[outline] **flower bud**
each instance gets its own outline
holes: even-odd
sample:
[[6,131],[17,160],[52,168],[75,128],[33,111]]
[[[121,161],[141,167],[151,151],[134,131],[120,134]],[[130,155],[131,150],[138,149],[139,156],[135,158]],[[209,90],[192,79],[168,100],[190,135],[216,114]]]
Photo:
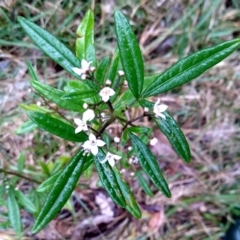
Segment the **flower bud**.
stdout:
[[111,80],[107,79],[105,83],[106,86],[110,86],[112,84]]
[[118,74],[120,77],[123,76],[124,76],[124,71],[120,70],[119,69]]
[[114,137],[114,141],[115,143],[119,143],[120,142],[120,138],[116,137]]
[[87,109],[88,108],[88,104],[86,103],[84,103],[83,106],[84,109]]

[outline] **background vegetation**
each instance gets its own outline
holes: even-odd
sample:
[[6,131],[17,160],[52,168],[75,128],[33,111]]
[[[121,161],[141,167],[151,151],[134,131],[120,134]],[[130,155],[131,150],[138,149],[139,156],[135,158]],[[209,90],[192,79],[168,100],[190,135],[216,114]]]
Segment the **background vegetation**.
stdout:
[[[20,205],[23,226],[22,239],[33,239],[30,230],[37,212],[46,195],[35,191],[38,184],[48,178],[67,162],[77,147],[39,129],[25,134],[26,128],[20,127],[27,119],[24,109],[19,106],[23,103],[46,103],[29,89],[30,77],[27,70],[26,61],[30,61],[36,68],[40,80],[56,87],[61,88],[70,76],[41,52],[25,34],[16,20],[17,15],[23,16],[45,28],[74,51],[75,31],[87,9],[93,8],[95,13],[95,31],[97,54],[100,57],[112,54],[116,45],[113,23],[113,11],[118,8],[128,17],[139,40],[146,63],[146,74],[148,75],[165,70],[179,59],[193,52],[240,36],[240,5],[238,0],[216,0],[210,1],[198,0],[149,0],[115,1],[111,0],[99,1],[55,0],[51,1],[39,0],[26,1],[6,0],[0,2],[0,185],[4,187],[0,188],[0,239],[15,239],[15,233],[10,227],[4,190],[9,184],[13,184],[35,204],[36,212]],[[34,239],[126,239],[211,240],[220,239],[234,216],[239,214],[240,142],[239,93],[240,87],[240,56],[238,50],[231,56],[203,75],[190,83],[161,96],[162,101],[169,106],[169,110],[179,123],[187,137],[191,148],[192,160],[190,164],[185,163],[176,155],[163,135],[158,130],[154,131],[154,135],[159,141],[152,149],[158,157],[160,165],[171,187],[172,199],[167,199],[151,185],[154,194],[152,198],[145,195],[135,179],[130,167],[124,174],[131,186],[143,211],[143,217],[140,221],[133,218],[114,204],[99,185],[95,169],[91,169],[83,176],[70,200],[55,220],[51,222],[47,228],[36,235]],[[106,215],[105,205],[115,214],[113,219]],[[145,125],[152,124],[146,120]]]

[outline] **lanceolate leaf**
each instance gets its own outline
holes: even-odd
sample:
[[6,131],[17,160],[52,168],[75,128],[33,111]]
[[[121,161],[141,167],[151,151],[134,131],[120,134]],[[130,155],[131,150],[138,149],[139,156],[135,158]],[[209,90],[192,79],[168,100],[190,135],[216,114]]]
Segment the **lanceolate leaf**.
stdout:
[[18,20],[20,24],[25,31],[35,44],[47,55],[57,63],[60,65],[70,73],[75,76],[78,77],[72,70],[73,67],[78,67],[80,66],[80,62],[78,59],[68,48],[52,35],[45,30],[40,27],[32,22],[22,17],[18,17]]
[[99,162],[102,161],[106,156],[104,152],[100,149],[98,153],[94,158],[96,167],[99,175],[100,181],[101,179],[102,184],[107,191],[111,198],[120,206],[124,208],[126,207],[126,203],[124,197],[118,184],[117,180],[113,171],[111,167],[108,162],[102,164],[102,163]]
[[31,80],[35,81],[39,81],[38,77],[37,76],[36,72],[33,67],[31,63],[28,61],[26,62],[28,69],[28,71],[31,77]]
[[47,99],[55,103],[60,107],[64,109],[70,110],[78,112],[83,110],[83,103],[81,104],[79,104],[75,103],[72,99],[72,101],[68,99],[63,99],[62,97],[65,93],[62,91],[54,88],[48,85],[42,83],[38,81],[31,81],[31,86],[40,94]]
[[84,17],[81,22],[81,23],[78,28],[76,34],[77,32],[78,37],[76,41],[76,54],[79,59],[84,59],[88,61],[92,61],[94,64],[95,60],[95,56],[94,41],[94,16],[92,11],[90,10],[89,10]]
[[212,67],[221,61],[228,56],[235,50],[239,47],[240,39],[236,39],[222,43],[216,46],[202,50],[187,57],[179,61],[170,68],[163,73],[157,77],[155,81],[143,91],[142,96],[144,98],[156,95],[167,91],[183,84],[197,77],[203,73],[203,72]]
[[48,114],[43,113],[34,111],[28,111],[27,113],[29,118],[41,128],[57,136],[70,141],[77,142],[83,142],[87,140],[88,138],[86,134],[82,132],[75,134],[75,130],[74,127],[62,121],[52,117]]
[[117,83],[116,79],[118,78],[116,78],[119,62],[119,51],[117,47],[112,58],[109,69],[107,76],[107,79],[111,80],[113,82],[112,87],[115,88]]
[[145,192],[145,193],[151,197],[153,197],[153,192],[152,192],[150,187],[148,183],[144,177],[142,175],[140,171],[137,171],[136,174],[138,180],[141,186]]
[[27,133],[32,131],[37,128],[37,125],[31,121],[27,121],[25,122],[16,129],[15,133],[19,135]]
[[11,225],[17,234],[20,235],[21,231],[21,220],[19,207],[14,194],[14,189],[10,186],[7,197],[7,202],[8,214]]
[[54,184],[52,189],[48,195],[40,212],[33,227],[32,232],[36,233],[46,226],[56,215],[61,209],[67,201],[75,187],[82,172],[82,170],[86,156],[83,156],[83,149],[75,155],[67,166],[61,173]]
[[[190,162],[191,158],[191,155],[189,146],[187,141],[183,133],[178,124],[170,114],[166,111],[162,113],[166,116],[166,120],[159,118],[155,118],[155,121],[157,125],[162,132],[168,139],[169,141],[172,145],[175,150],[182,159],[187,162]],[[147,107],[150,109],[152,109],[154,105],[155,104],[146,100],[141,100],[140,103],[143,107]]]
[[103,85],[104,85],[104,81],[106,80],[105,75],[106,77],[108,66],[109,66],[110,58],[108,57],[104,57],[106,58],[103,58],[98,67],[96,71],[96,78],[99,83]]
[[97,94],[96,91],[92,90],[86,90],[84,91],[79,91],[68,93],[64,93],[66,94],[62,95],[62,99],[65,99],[71,101],[76,101],[80,102],[77,100],[82,100],[82,106],[84,103],[82,99],[90,98],[96,95]]
[[123,195],[125,199],[126,203],[126,208],[133,216],[137,218],[141,218],[142,215],[138,205],[129,187],[125,181],[123,179],[120,172],[119,171],[115,166],[113,169],[113,170],[115,174],[116,179]]
[[33,203],[32,202],[25,194],[18,190],[14,190],[14,193],[18,200],[20,204],[24,207],[29,211],[33,213],[37,211],[37,210]]
[[[36,190],[38,192],[42,192],[49,191],[55,183],[59,176],[62,172],[64,170],[61,170],[50,177],[45,181],[38,186]],[[87,158],[84,160],[84,164],[82,170],[80,174],[86,170],[88,169],[88,168],[93,162],[94,161],[93,158]]]
[[167,197],[171,197],[171,194],[167,183],[162,174],[160,170],[157,162],[156,159],[147,146],[135,135],[130,132],[129,133],[133,148],[138,159],[142,167],[146,173],[152,181]]
[[179,126],[172,116],[166,111],[162,114],[164,114],[166,118],[165,120],[160,118],[155,118],[155,121],[157,125],[162,132],[168,139],[169,141],[172,145],[175,150],[182,159],[187,162],[190,162],[191,158],[190,149],[187,141],[184,135]]
[[126,79],[128,82],[129,87],[135,97],[138,98],[142,92],[144,77],[144,68],[142,56],[138,42],[134,34],[128,21],[120,11],[116,11],[114,16],[115,18],[115,28],[120,56],[123,69],[124,70]]

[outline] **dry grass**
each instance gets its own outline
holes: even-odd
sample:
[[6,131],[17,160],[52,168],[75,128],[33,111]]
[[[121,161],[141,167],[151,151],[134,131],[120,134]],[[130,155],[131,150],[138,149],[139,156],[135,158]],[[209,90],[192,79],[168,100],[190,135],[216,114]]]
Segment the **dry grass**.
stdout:
[[[162,100],[169,105],[169,109],[181,126],[187,137],[191,148],[192,160],[190,164],[186,164],[178,158],[163,135],[155,129],[154,134],[159,140],[158,144],[151,150],[158,155],[159,161],[171,188],[173,198],[167,199],[153,187],[154,197],[150,198],[143,193],[135,179],[130,176],[131,168],[124,175],[129,182],[143,211],[143,218],[139,220],[134,219],[113,204],[109,203],[116,216],[114,219],[106,219],[101,212],[101,206],[96,203],[96,196],[106,192],[96,186],[98,179],[95,170],[90,179],[83,177],[72,199],[61,213],[47,228],[36,235],[35,239],[120,239],[199,240],[207,239],[216,240],[220,238],[225,228],[224,220],[232,221],[231,215],[235,209],[240,207],[239,198],[240,189],[238,184],[240,173],[239,157],[240,127],[239,121],[240,59],[238,51],[199,78],[184,86],[161,96]],[[0,28],[0,114],[0,167],[13,171],[17,170],[17,159],[22,151],[26,151],[26,168],[24,173],[39,180],[46,178],[38,161],[54,162],[62,156],[70,156],[76,148],[72,143],[68,143],[41,131],[36,131],[23,135],[17,136],[14,131],[27,119],[23,110],[18,107],[19,103],[37,102],[36,97],[28,91],[30,77],[24,62],[29,59],[37,68],[39,77],[42,81],[61,87],[68,78],[62,70],[32,45],[25,43],[30,42],[15,21],[16,14],[36,18],[40,26],[45,27],[65,43],[73,47],[76,28],[85,11],[91,3],[84,3],[73,1],[64,1],[23,3],[19,1],[12,5],[6,1],[1,2],[0,22],[4,24]],[[135,32],[138,34],[146,62],[148,74],[165,70],[179,58],[199,49],[239,36],[239,23],[240,9],[229,1],[213,1],[211,7],[204,1],[162,1],[120,1],[116,7],[115,1],[104,1],[100,4],[95,3],[96,23],[96,42],[99,56],[112,53],[115,45],[113,34],[113,10],[117,8],[123,10],[131,19]],[[22,209],[22,218],[24,223],[26,236],[30,234],[30,227],[33,223],[33,217]],[[0,225],[3,231],[0,235],[0,239],[15,239],[14,234],[8,226]],[[27,192],[37,186],[23,179],[18,181],[17,187]],[[4,175],[1,181],[10,181],[11,175]],[[1,206],[0,211],[1,217],[3,209]]]

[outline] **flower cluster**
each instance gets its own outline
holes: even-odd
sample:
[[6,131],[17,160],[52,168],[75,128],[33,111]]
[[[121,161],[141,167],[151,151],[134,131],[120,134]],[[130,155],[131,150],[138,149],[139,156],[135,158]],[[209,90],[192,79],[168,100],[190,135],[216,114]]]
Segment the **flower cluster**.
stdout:
[[[87,132],[87,131],[91,130],[95,132],[99,135],[101,135],[101,130],[99,134],[99,132],[93,128],[88,125],[95,117],[95,113],[93,109],[88,109],[88,104],[84,103],[83,107],[86,109],[82,116],[82,119],[78,118],[74,118],[74,121],[77,126],[75,130],[76,134],[83,131]],[[84,142],[82,146],[85,154],[89,154],[98,155],[99,147],[103,147],[107,144],[103,140],[99,139],[90,131],[88,140]],[[110,99],[115,93],[114,89],[110,88],[111,80],[106,80],[105,86],[100,89],[99,95],[104,103],[107,103],[111,105]],[[91,62],[87,62],[84,58],[81,62],[81,68],[75,68],[71,69],[77,74],[80,75],[83,80],[87,78],[87,74],[94,71],[96,69],[93,67],[91,67]],[[167,110],[168,106],[164,104],[160,104],[160,100],[159,98],[155,104],[154,104],[152,113],[153,112],[156,118],[160,117],[166,121],[166,117],[163,113]],[[107,162],[109,163],[111,167],[114,167],[116,160],[120,160],[121,156],[108,152],[107,151],[106,157],[100,162],[103,164]],[[114,137],[114,141],[117,145],[120,141],[120,137]],[[152,145],[156,144],[157,138],[153,138],[150,144]],[[121,69],[118,73],[119,77],[124,76],[124,73]],[[144,112],[149,115],[149,109],[144,107]],[[98,114],[102,117],[106,113],[102,112]],[[91,74],[90,78],[87,79],[91,79]],[[113,108],[111,107],[113,112]]]

